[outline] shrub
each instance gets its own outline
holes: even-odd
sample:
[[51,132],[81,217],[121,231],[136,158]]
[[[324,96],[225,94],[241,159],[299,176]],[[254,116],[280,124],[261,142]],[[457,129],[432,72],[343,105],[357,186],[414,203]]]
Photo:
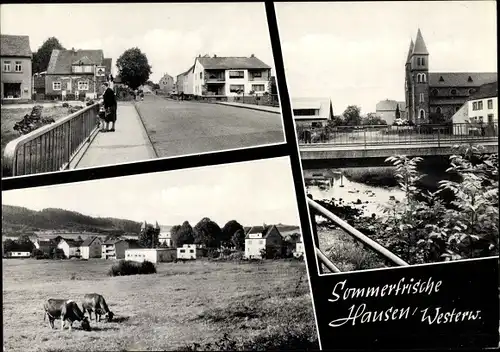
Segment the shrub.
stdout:
[[145,261],[141,263],[125,260],[121,260],[117,263],[113,264],[109,272],[109,276],[124,276],[131,275],[148,274],[152,274],[156,273],[156,268],[154,264],[148,261]]
[[219,250],[218,250],[215,248],[209,248],[207,251],[207,257],[212,259],[219,258],[220,254]]
[[69,106],[70,105],[66,102],[65,101],[62,105],[62,107],[68,108]]

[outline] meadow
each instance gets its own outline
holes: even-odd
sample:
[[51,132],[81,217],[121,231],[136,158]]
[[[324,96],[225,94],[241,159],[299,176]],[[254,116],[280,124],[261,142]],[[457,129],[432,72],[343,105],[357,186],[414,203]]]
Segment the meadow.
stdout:
[[[270,349],[318,349],[315,324],[305,262],[279,260],[252,263],[244,262],[222,262],[201,260],[185,263],[157,263],[157,274],[114,277],[109,277],[107,273],[113,262],[98,259],[86,261],[64,260],[3,259],[3,301],[4,351],[103,351],[243,349],[257,350]],[[73,330],[59,331],[59,320],[52,331],[44,320],[43,303],[47,298],[61,298],[72,299],[80,303],[84,293],[102,293],[115,316],[114,322],[91,322],[92,332],[82,331],[78,322],[74,323]]]

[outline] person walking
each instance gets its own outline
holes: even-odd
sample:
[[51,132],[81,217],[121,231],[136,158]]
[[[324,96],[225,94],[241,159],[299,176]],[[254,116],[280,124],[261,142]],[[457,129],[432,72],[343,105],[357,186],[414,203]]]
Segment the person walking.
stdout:
[[[107,82],[103,84],[105,90],[103,96],[104,106],[105,110],[106,132],[115,132],[115,125],[117,117],[117,102],[116,97],[114,91],[110,88]],[[109,126],[111,122],[111,130]]]

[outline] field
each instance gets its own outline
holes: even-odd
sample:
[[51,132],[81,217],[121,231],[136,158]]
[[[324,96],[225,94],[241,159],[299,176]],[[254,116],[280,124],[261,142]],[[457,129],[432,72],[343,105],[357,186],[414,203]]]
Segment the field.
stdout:
[[[83,351],[186,350],[195,348],[208,349],[207,343],[216,343],[210,349],[263,349],[318,348],[314,318],[305,263],[295,261],[266,261],[259,263],[217,262],[204,260],[188,263],[162,263],[157,266],[158,273],[153,275],[110,277],[106,275],[113,262],[96,259],[87,262],[75,260],[56,261],[25,259],[3,259],[3,295],[4,351]],[[92,331],[87,332],[80,329],[80,324],[76,322],[72,331],[60,331],[58,320],[53,331],[43,319],[43,302],[49,298],[66,298],[80,302],[84,294],[93,292],[102,293],[115,316],[115,322],[91,322]]]

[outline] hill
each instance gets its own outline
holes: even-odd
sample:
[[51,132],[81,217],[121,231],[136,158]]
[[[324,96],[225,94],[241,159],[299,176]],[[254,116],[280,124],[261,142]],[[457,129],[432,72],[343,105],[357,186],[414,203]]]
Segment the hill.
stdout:
[[60,209],[49,208],[37,211],[22,207],[6,205],[2,205],[2,235],[13,235],[43,230],[56,230],[107,233],[113,232],[124,233],[136,233],[140,231],[141,223],[125,219],[109,218],[98,218],[85,215],[77,212]]

